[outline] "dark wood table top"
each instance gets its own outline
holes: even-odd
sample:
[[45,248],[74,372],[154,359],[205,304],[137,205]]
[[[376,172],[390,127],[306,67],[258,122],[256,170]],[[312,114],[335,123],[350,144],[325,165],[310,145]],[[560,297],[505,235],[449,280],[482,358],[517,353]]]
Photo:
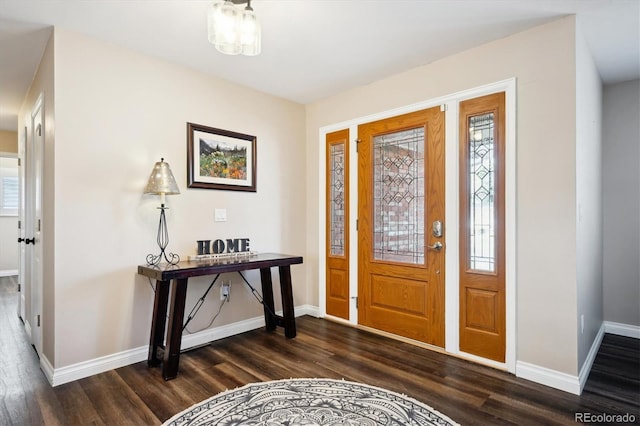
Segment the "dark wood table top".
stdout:
[[260,253],[253,256],[241,256],[237,258],[232,257],[219,259],[212,259],[192,261],[182,261],[175,265],[162,263],[158,265],[138,265],[138,274],[146,276],[153,279],[164,281],[207,275],[255,269],[259,269],[303,263],[303,259],[301,256],[273,253]]

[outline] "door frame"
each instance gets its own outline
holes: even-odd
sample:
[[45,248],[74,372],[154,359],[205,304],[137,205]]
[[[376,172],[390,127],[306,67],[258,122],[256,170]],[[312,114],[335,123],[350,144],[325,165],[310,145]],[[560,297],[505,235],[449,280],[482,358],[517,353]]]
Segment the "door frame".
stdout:
[[[345,321],[327,315],[325,291],[326,283],[326,262],[324,257],[326,241],[325,217],[326,207],[325,193],[326,189],[326,134],[348,128],[350,132],[349,150],[356,155],[350,155],[350,210],[357,212],[358,195],[357,168],[357,135],[358,125],[420,110],[440,105],[446,109],[445,126],[445,243],[447,250],[445,265],[445,352],[514,373],[516,365],[516,314],[517,309],[516,288],[516,150],[516,77],[413,104],[350,120],[321,127],[319,131],[318,156],[318,200],[319,204],[318,233],[318,252],[323,254],[319,258],[318,272],[319,310],[320,317],[327,317],[339,321]],[[461,352],[459,348],[459,216],[459,102],[465,100],[487,95],[497,92],[505,92],[506,121],[505,126],[505,158],[506,166],[505,183],[506,283],[506,355],[504,364]],[[356,226],[357,215],[350,215],[350,265],[349,282],[351,302],[349,324],[358,326],[356,298],[358,292],[358,242]]]

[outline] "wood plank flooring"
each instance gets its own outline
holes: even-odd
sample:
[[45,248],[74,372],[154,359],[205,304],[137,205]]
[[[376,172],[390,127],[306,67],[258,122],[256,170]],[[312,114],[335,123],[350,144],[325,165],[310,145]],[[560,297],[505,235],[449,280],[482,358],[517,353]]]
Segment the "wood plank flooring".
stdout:
[[158,368],[149,368],[142,362],[53,388],[49,386],[38,365],[38,359],[32,347],[27,343],[23,325],[16,315],[17,295],[14,282],[0,277],[0,425],[158,425],[176,413],[221,391],[253,382],[295,377],[327,377],[361,382],[409,395],[437,409],[464,425],[575,425],[575,413],[634,414],[636,424],[640,424],[640,342],[635,339],[606,335],[583,394],[576,396],[514,377],[510,374],[332,322],[310,317],[302,317],[297,320],[298,336],[294,339],[285,339],[282,331],[267,333],[261,329],[217,341],[207,346],[186,352],[181,356],[179,377],[165,383]]

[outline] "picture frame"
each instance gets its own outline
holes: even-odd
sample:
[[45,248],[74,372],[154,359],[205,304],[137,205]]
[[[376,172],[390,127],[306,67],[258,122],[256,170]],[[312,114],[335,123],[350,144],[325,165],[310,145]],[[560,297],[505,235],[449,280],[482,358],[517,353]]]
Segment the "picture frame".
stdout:
[[196,188],[256,192],[256,184],[257,154],[256,150],[257,140],[256,136],[215,128],[187,122],[187,183],[189,188]]

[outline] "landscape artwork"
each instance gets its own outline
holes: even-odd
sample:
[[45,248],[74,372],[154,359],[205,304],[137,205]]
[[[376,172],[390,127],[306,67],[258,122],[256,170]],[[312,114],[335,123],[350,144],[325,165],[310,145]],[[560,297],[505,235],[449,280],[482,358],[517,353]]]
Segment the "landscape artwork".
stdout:
[[226,190],[255,191],[256,147],[256,140],[254,136],[188,123],[188,186],[194,188],[221,189]]

